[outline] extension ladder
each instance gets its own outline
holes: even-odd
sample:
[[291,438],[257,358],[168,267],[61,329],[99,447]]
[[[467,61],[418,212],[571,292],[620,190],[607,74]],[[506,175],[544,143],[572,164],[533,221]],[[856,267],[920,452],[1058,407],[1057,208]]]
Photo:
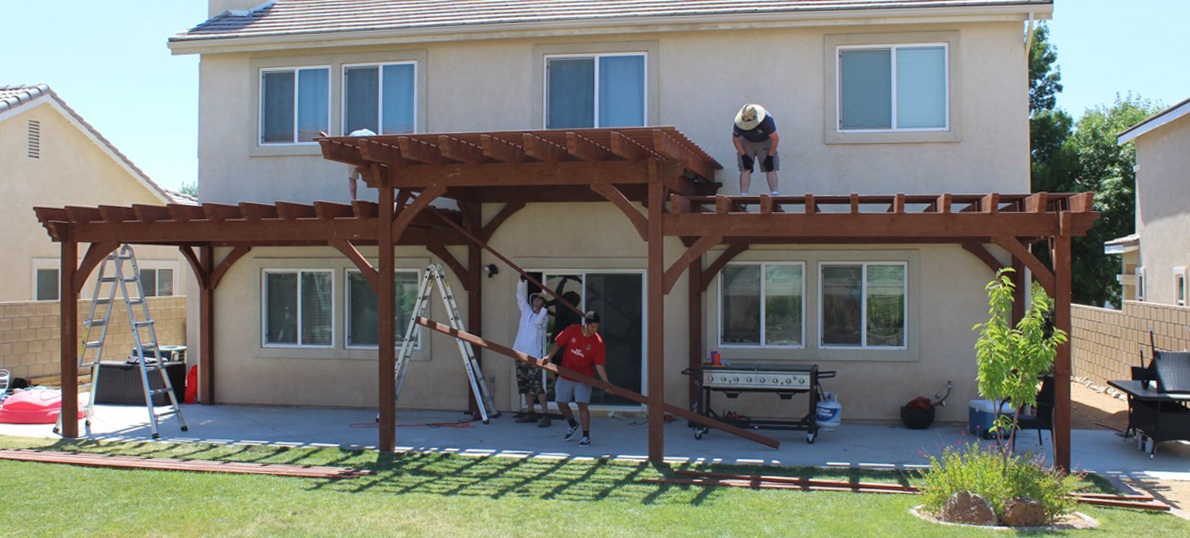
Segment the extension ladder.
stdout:
[[[450,324],[455,330],[466,331],[455,296],[446,277],[444,268],[439,264],[430,264],[420,285],[416,302],[395,365],[396,385],[395,396],[399,397],[410,359],[416,345],[417,319],[423,316],[434,287],[437,286],[442,300],[448,311]],[[456,339],[460,355],[463,360],[466,373],[483,423],[489,423],[489,418],[499,416],[492,397],[471,344],[461,339]]]
[[[117,291],[120,291],[126,307],[134,344],[134,356],[129,359],[138,365],[153,439],[159,438],[158,423],[160,419],[176,414],[182,431],[188,430],[167,372],[148,307],[134,251],[130,245],[124,245],[104,259],[100,266],[88,315],[84,323],[84,330],[79,358],[79,369],[90,368],[91,380],[89,384],[80,385],[80,389],[90,389],[85,415],[86,434],[91,435],[91,424],[100,376],[100,363]],[[158,413],[153,403],[153,396],[166,393],[170,402],[168,411]],[[162,388],[151,389],[150,374],[154,372],[158,373],[163,381]],[[59,433],[63,419],[60,414],[53,432]],[[98,329],[96,340],[91,340],[92,333]],[[89,350],[93,350],[93,358],[87,359]],[[96,317],[97,310],[102,309],[102,317]],[[109,276],[109,264],[112,272]]]

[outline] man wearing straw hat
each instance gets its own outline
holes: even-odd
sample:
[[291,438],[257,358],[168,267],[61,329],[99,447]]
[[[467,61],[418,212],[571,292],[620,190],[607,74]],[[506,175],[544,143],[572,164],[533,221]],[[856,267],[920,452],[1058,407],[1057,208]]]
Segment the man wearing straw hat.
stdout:
[[733,130],[733,143],[737,151],[740,174],[740,195],[747,195],[750,187],[751,176],[755,163],[759,162],[761,170],[765,172],[768,185],[772,195],[777,195],[777,172],[780,163],[777,151],[779,139],[773,117],[760,104],[745,104],[735,116]]

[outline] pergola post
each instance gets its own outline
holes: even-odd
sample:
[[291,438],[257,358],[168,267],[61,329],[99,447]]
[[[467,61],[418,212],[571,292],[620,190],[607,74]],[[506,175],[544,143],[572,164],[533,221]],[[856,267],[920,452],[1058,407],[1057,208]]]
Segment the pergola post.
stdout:
[[647,323],[648,391],[648,449],[650,461],[659,465],[664,459],[664,338],[664,273],[666,269],[664,257],[663,213],[664,205],[663,192],[664,186],[659,175],[659,165],[652,161],[649,166],[648,201],[648,242],[647,299],[648,319]]
[[[78,438],[78,330],[77,310],[79,289],[75,287],[74,280],[77,264],[77,243],[70,239],[64,239],[61,244],[60,281],[60,361],[61,399],[60,414],[62,426],[60,434],[64,438]],[[71,235],[68,227],[66,235]]]
[[199,307],[199,401],[205,405],[215,404],[214,363],[214,308],[215,302],[212,278],[216,265],[214,259],[214,249],[212,245],[208,244],[200,247],[200,269],[205,276],[200,276]]
[[[1071,358],[1072,343],[1068,340],[1058,347],[1054,365],[1055,385],[1055,399],[1053,436],[1055,467],[1069,472],[1071,456],[1071,388],[1070,381],[1072,369]],[[1053,266],[1056,292],[1054,299],[1055,310],[1054,315],[1056,329],[1065,331],[1069,338],[1071,331],[1071,244],[1072,214],[1063,211],[1060,215],[1061,233],[1054,237]]]
[[[482,247],[471,241],[468,245],[467,279],[469,280],[467,288],[467,299],[468,317],[467,326],[473,334],[483,334],[482,327],[482,272],[480,268],[482,263]],[[482,206],[478,203],[466,203],[460,205],[464,223],[470,233],[477,236],[482,234]],[[474,392],[468,391],[468,412],[477,413],[479,408]],[[482,369],[482,350],[478,348],[472,348],[476,360]]]
[[[703,313],[702,288],[702,256],[689,265],[687,272],[688,278],[688,336],[689,356],[688,367],[692,369],[700,368],[704,356],[702,322]],[[698,384],[694,376],[688,376],[688,408],[693,409],[699,397],[698,390]],[[698,412],[704,412],[700,408]]]
[[389,174],[381,172],[380,166],[373,166],[373,175],[379,187],[378,232],[378,375],[379,440],[378,451],[392,453],[395,449],[395,415],[396,409],[395,356],[396,352],[394,280],[395,268],[393,223],[394,219],[394,191]]

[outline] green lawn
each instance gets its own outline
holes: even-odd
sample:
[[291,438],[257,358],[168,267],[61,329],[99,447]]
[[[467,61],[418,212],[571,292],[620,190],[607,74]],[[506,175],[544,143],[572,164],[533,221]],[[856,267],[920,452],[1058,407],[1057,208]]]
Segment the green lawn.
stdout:
[[[909,536],[1005,536],[994,531],[945,527],[918,520],[907,511],[920,500],[914,496],[693,487],[638,484],[637,479],[661,477],[672,471],[643,463],[466,457],[441,454],[396,455],[338,450],[153,443],[95,443],[0,437],[0,448],[39,448],[112,454],[355,467],[377,470],[376,476],[336,481],[261,476],[99,469],[0,460],[0,536],[507,536],[511,537],[720,536]],[[1099,530],[1069,532],[1075,536],[1190,536],[1190,522],[1165,514],[1084,506],[1082,510],[1101,521]],[[766,474],[906,482],[908,477],[895,473],[840,470],[763,468]],[[753,473],[757,468],[719,466],[716,470]],[[1104,480],[1090,480],[1091,486],[1102,489]]]

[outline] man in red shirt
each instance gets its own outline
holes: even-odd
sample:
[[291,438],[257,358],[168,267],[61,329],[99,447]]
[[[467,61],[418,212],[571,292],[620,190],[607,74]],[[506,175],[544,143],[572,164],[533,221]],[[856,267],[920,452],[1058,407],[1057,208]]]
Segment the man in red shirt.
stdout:
[[[592,377],[597,373],[604,382],[609,382],[605,367],[605,348],[602,340],[598,333],[600,321],[598,314],[592,311],[584,315],[584,325],[572,325],[561,332],[556,338],[552,348],[544,359],[547,363],[560,349],[564,349],[561,367]],[[566,419],[569,425],[564,440],[571,440],[577,432],[579,425],[575,420],[568,402],[574,401],[578,406],[582,429],[582,436],[578,446],[589,446],[590,416],[588,406],[592,390],[591,386],[561,374],[555,386],[555,400],[561,413]]]

